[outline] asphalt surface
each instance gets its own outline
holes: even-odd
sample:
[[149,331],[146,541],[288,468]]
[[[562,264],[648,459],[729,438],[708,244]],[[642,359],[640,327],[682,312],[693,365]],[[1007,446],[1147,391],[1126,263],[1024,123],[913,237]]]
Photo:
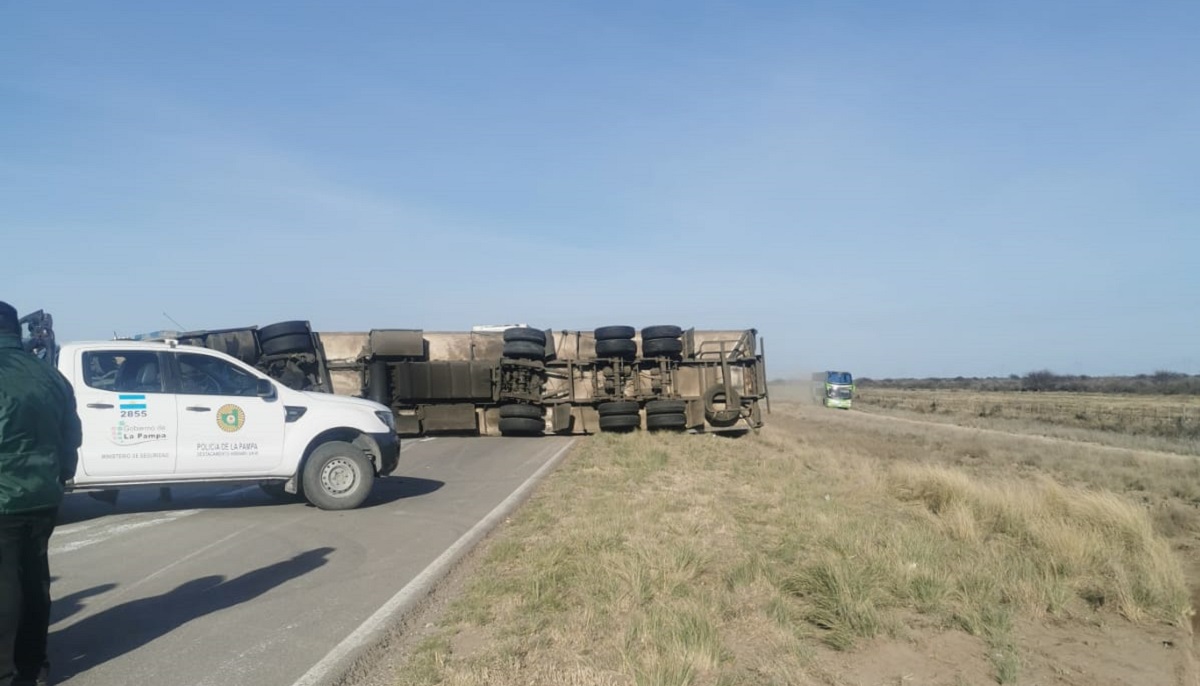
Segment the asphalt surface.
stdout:
[[443,438],[405,441],[396,475],[379,481],[364,507],[346,512],[323,512],[304,503],[275,501],[254,486],[175,487],[170,503],[160,502],[158,489],[123,490],[115,507],[81,494],[68,494],[49,548],[54,602],[49,644],[53,682],[81,686],[240,686],[316,686],[335,676],[393,615],[424,591],[453,554],[471,545],[514,504],[570,445],[569,438]]

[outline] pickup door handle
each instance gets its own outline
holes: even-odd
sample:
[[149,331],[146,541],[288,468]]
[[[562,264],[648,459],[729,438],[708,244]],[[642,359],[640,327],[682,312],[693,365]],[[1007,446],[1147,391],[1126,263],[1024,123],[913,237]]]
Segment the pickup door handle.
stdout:
[[113,409],[114,405],[106,403],[87,403],[86,407],[94,409]]
[[211,411],[211,408],[202,406],[189,406],[185,408],[187,411],[198,412],[207,412]]

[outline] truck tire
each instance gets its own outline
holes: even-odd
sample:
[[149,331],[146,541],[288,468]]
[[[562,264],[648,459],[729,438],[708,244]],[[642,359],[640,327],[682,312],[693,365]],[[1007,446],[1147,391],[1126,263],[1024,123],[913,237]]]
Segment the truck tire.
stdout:
[[607,416],[628,415],[636,415],[639,411],[639,404],[635,401],[610,401],[599,404],[597,409],[601,417]]
[[516,327],[507,329],[503,333],[503,340],[506,342],[522,341],[534,343],[544,347],[546,343],[546,336],[544,331],[528,327]]
[[596,341],[595,346],[596,356],[602,358],[636,358],[637,346],[633,340],[625,339],[607,339]]
[[641,337],[643,341],[652,339],[669,338],[679,338],[682,334],[682,330],[679,326],[671,325],[656,325],[646,327],[641,330]]
[[[737,391],[732,388],[727,398],[723,384],[715,384],[706,391],[704,398],[705,415],[708,422],[716,426],[729,426],[737,422],[741,415],[740,404],[741,400]],[[724,407],[718,408],[716,403],[720,403]]]
[[679,357],[682,353],[682,341],[677,338],[656,338],[642,341],[643,357]]
[[525,404],[509,404],[500,406],[499,413],[501,419],[514,418],[518,418],[535,419],[542,422],[544,414],[544,408],[541,406]]
[[262,327],[258,331],[259,342],[267,340],[278,338],[282,336],[300,334],[307,335],[311,333],[310,324],[306,321],[293,320],[273,324]]
[[251,365],[256,363],[260,355],[260,349],[253,332],[249,329],[245,330],[211,334],[205,337],[204,343],[205,347],[223,352],[241,361]]
[[302,354],[312,354],[316,353],[311,334],[288,334],[260,342],[263,355]]
[[499,419],[499,429],[502,435],[508,436],[513,435],[541,435],[544,431],[545,427],[545,423],[542,419],[538,419],[519,417],[512,417]]
[[302,486],[305,497],[315,506],[324,510],[343,510],[354,509],[363,503],[370,494],[374,479],[374,469],[371,462],[358,446],[342,441],[330,441],[317,447],[306,460],[302,473]]
[[632,326],[608,326],[600,327],[594,330],[594,336],[597,341],[610,340],[630,340],[635,336],[636,331]]
[[656,414],[647,416],[646,423],[647,429],[652,431],[657,430],[682,430],[686,428],[687,420],[685,414]]
[[631,415],[602,415],[599,420],[599,424],[601,431],[611,432],[620,431],[631,431],[639,428],[641,423],[640,416],[635,414]]
[[686,413],[687,406],[687,402],[683,400],[665,399],[648,401],[645,406],[647,415],[682,414]]
[[539,344],[527,341],[512,341],[504,344],[502,353],[504,357],[518,359],[523,359],[542,360],[545,356],[545,349],[544,344]]

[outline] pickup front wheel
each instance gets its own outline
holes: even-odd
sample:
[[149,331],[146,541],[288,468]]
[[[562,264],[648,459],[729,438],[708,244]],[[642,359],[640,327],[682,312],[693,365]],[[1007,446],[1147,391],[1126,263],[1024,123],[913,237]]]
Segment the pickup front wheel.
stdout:
[[323,510],[343,510],[356,508],[363,503],[370,493],[374,478],[374,472],[371,462],[359,448],[350,443],[342,441],[330,441],[317,447],[308,458],[303,471],[302,480],[304,494],[313,505]]

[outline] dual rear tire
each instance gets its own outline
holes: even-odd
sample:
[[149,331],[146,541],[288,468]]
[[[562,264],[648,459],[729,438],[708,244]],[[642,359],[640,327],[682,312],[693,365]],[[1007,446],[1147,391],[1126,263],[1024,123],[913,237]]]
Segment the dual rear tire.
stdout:
[[505,436],[533,436],[542,435],[545,428],[544,407],[537,405],[514,403],[501,406],[499,411],[500,417],[498,425],[501,434]]
[[[631,401],[611,401],[598,404],[597,410],[600,416],[598,423],[602,432],[628,432],[642,427],[639,402]],[[647,430],[655,431],[662,430],[681,431],[687,427],[686,410],[686,402],[682,400],[653,400],[646,403],[645,408],[646,415],[645,426]]]
[[595,352],[597,358],[613,358],[630,360],[637,357],[637,344],[633,339],[637,332],[633,327],[620,325],[621,326],[606,326],[595,329],[593,333],[595,338]]
[[599,414],[599,427],[602,432],[626,432],[635,430],[641,427],[640,406],[636,401],[610,401],[601,403],[596,407]]
[[687,419],[686,415],[687,405],[685,400],[663,399],[649,401],[646,405],[646,412],[647,416],[646,423],[647,429],[653,431],[661,430],[674,431],[681,431],[687,428]]
[[641,332],[643,358],[661,358],[678,359],[682,357],[683,346],[681,338],[682,330],[679,326],[671,325],[656,325],[643,328]]
[[547,355],[546,347],[547,337],[544,331],[528,327],[514,327],[504,330],[503,337],[504,342],[502,355],[507,358],[514,359],[539,360],[545,360]]
[[[637,332],[632,326],[606,326],[595,329],[593,333],[595,340],[595,350],[597,358],[616,358],[630,360],[636,358],[638,353],[637,343],[633,340]],[[643,328],[641,333],[642,343],[642,357],[647,358],[663,358],[678,359],[682,356],[683,346],[681,339],[682,329],[674,325],[656,325]]]

